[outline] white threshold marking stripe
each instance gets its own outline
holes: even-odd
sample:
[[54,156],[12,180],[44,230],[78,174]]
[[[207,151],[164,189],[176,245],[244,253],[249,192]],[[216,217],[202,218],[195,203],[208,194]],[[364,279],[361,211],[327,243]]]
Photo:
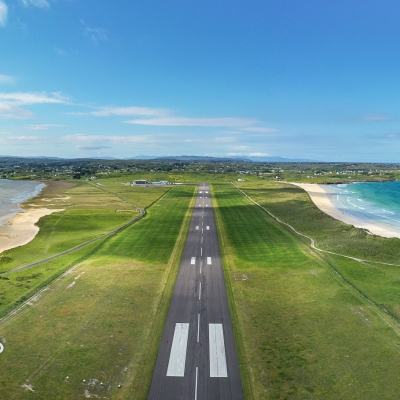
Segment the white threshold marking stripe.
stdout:
[[211,257],[207,257],[207,264],[209,265],[213,264],[212,263]]
[[203,191],[199,191],[200,195],[202,192]]
[[199,300],[201,300],[201,281],[199,284]]
[[199,342],[199,335],[200,321],[200,314],[198,314],[198,323],[197,338],[197,342]]
[[210,362],[210,377],[227,377],[227,369],[225,349],[224,340],[223,329],[222,324],[209,324],[209,340]]
[[188,337],[189,323],[177,323],[175,327],[168,367],[167,372],[167,376],[178,376],[183,377],[184,375],[186,356],[187,345]]
[[210,230],[210,227],[208,226],[205,228],[208,230]]
[[206,191],[206,195],[207,194],[210,192]]
[[198,367],[196,367],[196,374],[195,389],[195,400],[197,400],[197,391],[198,375]]
[[191,265],[194,265],[196,260],[196,257],[191,257]]

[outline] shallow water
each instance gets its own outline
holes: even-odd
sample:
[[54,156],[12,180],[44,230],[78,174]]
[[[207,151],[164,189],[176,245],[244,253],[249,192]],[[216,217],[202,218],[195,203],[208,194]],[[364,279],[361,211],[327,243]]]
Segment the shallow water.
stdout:
[[400,181],[392,182],[368,182],[349,184],[329,185],[335,194],[333,199],[336,206],[345,212],[370,222],[400,229]]
[[45,186],[45,184],[35,181],[16,181],[0,179],[0,225],[4,225],[5,221],[12,217],[14,215],[22,210],[20,207],[20,203],[27,200],[32,197],[36,196]]

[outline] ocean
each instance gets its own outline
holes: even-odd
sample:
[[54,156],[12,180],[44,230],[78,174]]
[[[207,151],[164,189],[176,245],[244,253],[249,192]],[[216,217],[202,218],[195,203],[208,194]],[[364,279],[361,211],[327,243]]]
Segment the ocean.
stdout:
[[0,225],[4,225],[5,221],[12,217],[14,215],[22,210],[19,205],[22,202],[40,193],[40,192],[45,186],[45,184],[35,181],[17,181],[0,179]]
[[400,181],[395,181],[391,182],[367,182],[348,184],[329,185],[332,190],[336,195],[333,199],[335,206],[339,208],[344,212],[367,221],[394,228],[400,229]]

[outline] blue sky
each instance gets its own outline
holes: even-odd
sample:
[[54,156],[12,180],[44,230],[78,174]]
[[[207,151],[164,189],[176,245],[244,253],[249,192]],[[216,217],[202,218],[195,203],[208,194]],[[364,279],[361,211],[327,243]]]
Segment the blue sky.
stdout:
[[400,2],[396,0],[338,0],[334,1],[316,0],[224,0],[199,2],[171,0],[0,0],[0,154],[22,156],[93,157],[130,157],[141,155],[276,156],[331,161],[400,162],[400,78]]

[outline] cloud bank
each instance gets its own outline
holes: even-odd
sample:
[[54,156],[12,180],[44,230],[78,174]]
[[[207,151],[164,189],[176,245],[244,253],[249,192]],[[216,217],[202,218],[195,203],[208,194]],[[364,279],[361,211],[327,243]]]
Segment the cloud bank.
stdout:
[[0,0],[0,26],[4,27],[5,26],[7,22],[8,8],[6,4],[3,0]]
[[47,8],[51,6],[47,0],[21,0],[22,4],[26,7],[31,6],[31,5],[39,8]]
[[22,106],[41,104],[66,104],[68,99],[59,92],[54,92],[49,94],[45,93],[33,93],[15,92],[13,93],[0,93],[0,117],[16,119],[24,119],[34,116],[31,111],[21,107]]

